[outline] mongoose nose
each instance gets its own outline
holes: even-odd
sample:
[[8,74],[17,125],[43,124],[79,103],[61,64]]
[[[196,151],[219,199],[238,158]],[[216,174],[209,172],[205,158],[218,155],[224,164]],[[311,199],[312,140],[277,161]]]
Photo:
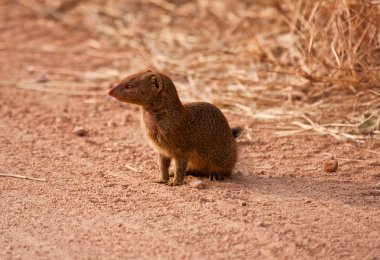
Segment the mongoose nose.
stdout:
[[111,96],[113,96],[113,94],[114,88],[113,88],[109,90],[108,94]]

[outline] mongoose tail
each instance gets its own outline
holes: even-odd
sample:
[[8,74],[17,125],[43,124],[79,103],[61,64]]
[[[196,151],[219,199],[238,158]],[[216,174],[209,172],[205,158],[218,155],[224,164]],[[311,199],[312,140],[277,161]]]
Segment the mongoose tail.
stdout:
[[233,137],[237,139],[238,138],[244,133],[244,129],[240,127],[236,127],[231,129],[232,133],[232,135],[235,136]]

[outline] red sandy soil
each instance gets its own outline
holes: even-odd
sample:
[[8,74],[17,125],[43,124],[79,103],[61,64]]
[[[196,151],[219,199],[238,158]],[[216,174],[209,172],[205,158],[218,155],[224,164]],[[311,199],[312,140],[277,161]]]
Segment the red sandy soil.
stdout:
[[[47,71],[56,68],[68,68],[80,71],[115,66],[109,60],[83,55],[88,37],[86,33],[51,22],[50,27],[28,9],[3,3],[0,9],[0,174],[13,174],[46,179],[46,182],[6,177],[0,177],[0,259],[133,259],[137,258],[250,259],[380,259],[380,155],[371,151],[380,152],[380,140],[369,139],[362,143],[338,141],[330,137],[312,134],[282,138],[277,138],[269,128],[274,127],[270,122],[261,123],[227,114],[231,125],[253,125],[252,130],[239,139],[240,159],[232,178],[219,183],[202,179],[206,188],[199,189],[191,187],[190,183],[198,178],[188,176],[186,185],[174,187],[154,183],[158,172],[155,154],[144,140],[139,125],[138,107],[118,103],[105,95],[89,96],[76,96],[21,89],[16,87],[17,82],[26,78],[39,79],[42,74],[32,68],[41,68]],[[47,43],[58,48],[68,47],[79,50],[75,56],[63,52],[43,53],[34,50]],[[338,172],[323,173],[322,163],[331,153],[339,162]],[[86,135],[81,137],[71,131],[77,126],[85,127]],[[47,73],[43,77],[54,77]]]

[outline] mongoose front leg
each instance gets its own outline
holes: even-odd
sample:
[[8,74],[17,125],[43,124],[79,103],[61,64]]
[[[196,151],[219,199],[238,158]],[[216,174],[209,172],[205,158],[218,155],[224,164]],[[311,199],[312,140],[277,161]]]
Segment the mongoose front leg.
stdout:
[[170,183],[170,185],[179,185],[183,184],[186,171],[187,163],[188,159],[184,157],[177,157],[176,159],[175,157],[176,165],[176,169],[173,182]]
[[171,162],[171,158],[167,157],[164,155],[160,154],[159,157],[159,165],[160,169],[159,178],[157,182],[160,183],[168,183],[169,179],[169,167]]

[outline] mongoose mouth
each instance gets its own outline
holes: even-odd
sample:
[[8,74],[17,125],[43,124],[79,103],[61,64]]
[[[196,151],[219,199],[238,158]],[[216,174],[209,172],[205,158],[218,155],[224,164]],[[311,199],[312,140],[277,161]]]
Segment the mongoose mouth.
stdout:
[[125,95],[128,93],[125,93],[119,89],[121,88],[119,84],[108,91],[108,95],[120,101],[126,102],[130,102],[129,98]]
[[118,89],[118,86],[116,86],[109,90],[108,95],[118,99],[120,96]]

